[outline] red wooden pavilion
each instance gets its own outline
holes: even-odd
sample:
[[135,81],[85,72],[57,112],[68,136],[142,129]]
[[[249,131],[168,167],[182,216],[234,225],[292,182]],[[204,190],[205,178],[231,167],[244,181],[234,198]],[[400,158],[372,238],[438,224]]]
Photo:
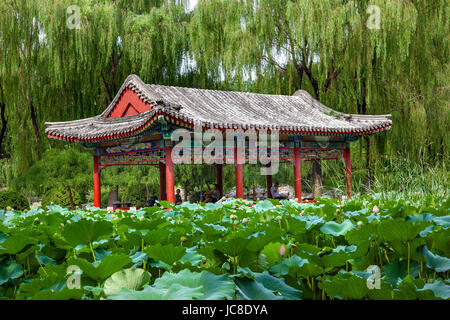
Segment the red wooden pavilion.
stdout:
[[[344,159],[346,166],[345,176],[348,196],[351,196],[351,176],[350,143],[364,136],[391,129],[391,115],[358,115],[341,113],[326,107],[305,91],[299,89],[292,96],[198,89],[146,84],[136,75],[129,75],[109,106],[98,116],[74,121],[46,123],[46,133],[49,138],[75,143],[82,143],[84,147],[93,150],[94,172],[94,206],[101,207],[101,188],[100,177],[102,169],[110,166],[143,164],[157,166],[160,171],[160,198],[174,203],[174,165],[171,154],[175,143],[170,139],[174,130],[181,128],[187,129],[193,132],[195,128],[219,130],[224,133],[228,129],[238,129],[243,131],[268,132],[279,131],[279,162],[293,162],[294,172],[295,197],[301,202],[301,161],[316,159]],[[237,160],[238,151],[245,150],[245,159],[250,159],[251,147],[247,141],[240,149],[236,141],[234,147],[235,158],[236,198],[244,198],[243,186],[242,161]],[[217,182],[222,193],[222,167],[225,161],[220,161],[216,164]],[[272,175],[267,175],[267,187],[269,191],[272,183]]]

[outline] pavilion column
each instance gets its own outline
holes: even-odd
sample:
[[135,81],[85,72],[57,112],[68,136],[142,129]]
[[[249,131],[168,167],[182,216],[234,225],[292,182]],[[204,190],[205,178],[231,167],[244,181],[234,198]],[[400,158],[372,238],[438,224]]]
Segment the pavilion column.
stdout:
[[160,181],[160,200],[165,200],[167,199],[166,192],[166,167],[164,163],[163,162],[159,162]]
[[94,163],[93,170],[94,193],[94,206],[100,208],[101,206],[101,188],[100,175],[99,160],[99,156],[94,154],[93,159]]
[[352,194],[352,176],[351,167],[350,150],[350,146],[347,146],[344,150],[344,159],[346,167],[345,169],[346,173],[345,172],[345,177],[347,192],[348,197],[350,198]]
[[301,195],[302,196],[301,172],[301,170],[300,148],[294,148],[293,151],[293,158],[294,172],[294,176],[295,198],[297,198],[298,202],[302,201]]
[[218,186],[220,193],[220,197],[223,197],[223,165],[221,164],[217,164],[216,167],[216,182],[218,185]]
[[240,198],[242,199],[244,198],[243,181],[243,165],[238,163],[238,153],[237,147],[235,147],[235,151],[234,155],[235,159],[235,169],[236,189],[236,198]]
[[166,200],[170,202],[175,203],[174,181],[174,167],[172,159],[172,148],[170,145],[169,147],[165,147],[165,156],[166,188]]
[[[272,198],[273,196],[271,195],[272,181],[272,174],[268,174],[266,177],[267,185],[267,196],[268,198]],[[271,165],[272,164],[268,164],[267,167],[269,168]]]

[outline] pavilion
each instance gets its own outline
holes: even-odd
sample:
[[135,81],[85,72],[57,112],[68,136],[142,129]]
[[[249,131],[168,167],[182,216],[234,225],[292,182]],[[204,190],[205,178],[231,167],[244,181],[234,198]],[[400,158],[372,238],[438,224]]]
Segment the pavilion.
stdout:
[[[213,90],[146,84],[137,75],[129,75],[113,100],[102,114],[89,118],[63,122],[47,122],[45,132],[49,138],[80,144],[93,151],[94,206],[101,207],[101,188],[100,177],[102,169],[110,166],[127,165],[156,165],[160,171],[160,199],[174,202],[174,165],[172,155],[175,142],[170,139],[174,130],[181,128],[193,131],[195,127],[203,130],[216,129],[224,132],[228,129],[252,130],[258,132],[263,130],[279,132],[279,162],[293,162],[295,197],[301,202],[301,161],[316,159],[344,159],[346,165],[345,176],[348,196],[351,196],[351,176],[350,143],[366,135],[391,129],[391,115],[365,115],[345,114],[332,110],[313,98],[309,93],[303,90],[298,90],[291,96]],[[244,198],[242,166],[241,161],[235,161],[236,198]],[[222,194],[222,170],[224,162],[215,164],[219,188]],[[248,159],[250,145],[245,142],[245,158]],[[272,175],[267,175],[267,187],[270,191]],[[234,153],[238,152],[236,143]]]

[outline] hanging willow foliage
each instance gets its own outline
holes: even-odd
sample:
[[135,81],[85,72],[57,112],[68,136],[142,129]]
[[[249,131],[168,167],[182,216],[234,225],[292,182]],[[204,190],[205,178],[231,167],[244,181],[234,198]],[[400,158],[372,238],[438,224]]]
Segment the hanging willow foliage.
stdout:
[[[34,163],[46,149],[61,146],[48,140],[44,134],[44,122],[80,119],[100,114],[111,100],[128,74],[135,73],[148,83],[154,83],[292,95],[297,89],[305,89],[330,107],[343,112],[369,114],[393,113],[393,132],[376,135],[360,142],[356,162],[373,176],[376,170],[377,159],[383,154],[449,164],[449,91],[448,86],[450,70],[448,39],[449,35],[449,0],[296,0],[199,0],[195,8],[189,12],[190,1],[170,0],[57,0],[53,1],[1,0],[0,5],[0,83],[4,93],[1,103],[5,105],[8,129],[2,143],[3,154],[10,158],[8,176],[14,177]],[[373,5],[379,8],[380,28],[368,28],[368,21],[373,21]],[[68,22],[74,22],[74,12],[67,9],[72,6],[79,8],[80,28],[68,28]]]
[[[17,0],[5,0],[0,3],[0,76],[8,120],[7,153],[11,159],[14,177],[25,170],[39,158],[41,153],[49,147],[58,145],[48,141],[43,133],[45,121],[62,121],[89,117],[101,113],[116,93],[122,81],[129,73],[136,73],[149,82],[172,82],[177,80],[187,42],[183,30],[188,20],[185,10],[187,1],[121,1],[59,0],[48,2]],[[77,11],[70,10],[74,5],[79,11],[79,28],[69,28],[68,23],[75,23]]]
[[[407,1],[393,0],[357,1],[309,0],[287,1],[270,0],[250,1],[212,1],[204,0],[199,2],[191,21],[191,47],[198,64],[212,72],[230,74],[233,70],[237,74],[254,71],[257,76],[252,91],[291,94],[297,89],[306,89],[330,107],[347,113],[378,114],[393,113],[393,133],[379,135],[366,140],[367,165],[371,168],[379,155],[376,151],[385,151],[388,143],[392,154],[410,155],[417,159],[424,157],[429,160],[439,159],[448,161],[448,62],[448,2],[443,0],[425,1]],[[369,28],[374,11],[368,5],[379,7],[379,28]]]

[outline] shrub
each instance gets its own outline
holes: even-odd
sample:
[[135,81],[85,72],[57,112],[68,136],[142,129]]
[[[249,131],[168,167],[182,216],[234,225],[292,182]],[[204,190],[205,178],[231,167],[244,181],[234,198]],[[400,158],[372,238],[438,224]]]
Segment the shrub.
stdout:
[[8,207],[14,208],[16,210],[20,211],[29,209],[29,202],[24,196],[13,191],[0,191],[0,209],[5,209]]
[[[69,209],[71,205],[67,189],[62,187],[56,187],[51,189],[45,193],[41,201],[42,208],[46,208],[49,205],[56,204]],[[81,198],[79,194],[75,189],[71,189],[72,197],[75,207],[81,206],[82,202]]]
[[[137,185],[133,185],[124,187],[120,186],[119,193],[119,200],[122,202],[126,201],[130,201],[131,202],[131,206],[141,207],[145,207],[146,205],[147,198],[147,194],[145,185],[141,184],[135,184]],[[152,192],[151,195],[153,194]],[[158,197],[159,199],[159,194]]]
[[[188,197],[188,201],[191,203],[195,203],[200,202],[200,191],[194,191],[191,196]],[[203,191],[203,195],[202,200],[205,201],[205,191]]]

